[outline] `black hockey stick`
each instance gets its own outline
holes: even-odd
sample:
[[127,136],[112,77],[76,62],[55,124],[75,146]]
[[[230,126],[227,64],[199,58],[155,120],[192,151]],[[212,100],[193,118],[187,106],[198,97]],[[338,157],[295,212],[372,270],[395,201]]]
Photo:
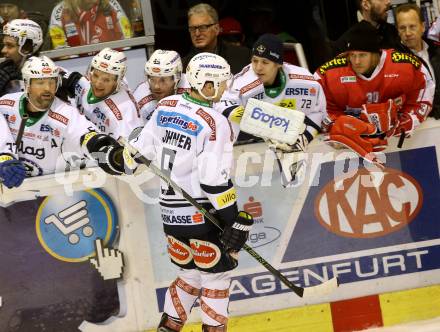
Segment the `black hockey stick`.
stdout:
[[[338,287],[338,281],[336,277],[326,281],[318,285],[304,288],[299,286],[294,285],[291,281],[277,270],[249,246],[246,243],[242,248],[247,252],[270,272],[289,288],[300,297],[306,297],[318,295],[322,296],[329,293]],[[150,170],[183,196],[186,200],[199,210],[208,220],[221,230],[220,222],[200,204],[166,175],[148,159],[141,154],[122,137],[118,141],[129,151],[132,156],[136,156],[136,160],[141,162],[151,169]]]

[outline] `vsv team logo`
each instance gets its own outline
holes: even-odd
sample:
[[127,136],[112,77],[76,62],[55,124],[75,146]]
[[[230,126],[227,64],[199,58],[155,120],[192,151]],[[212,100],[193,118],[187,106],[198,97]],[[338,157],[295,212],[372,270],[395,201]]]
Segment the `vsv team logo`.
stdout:
[[36,219],[36,231],[40,243],[47,252],[54,257],[60,260],[70,262],[80,262],[86,260],[95,253],[94,241],[98,238],[103,239],[106,246],[110,245],[114,240],[116,236],[118,223],[116,211],[112,201],[102,190],[95,189],[79,192],[75,192],[72,197],[60,195],[47,197],[40,205]]

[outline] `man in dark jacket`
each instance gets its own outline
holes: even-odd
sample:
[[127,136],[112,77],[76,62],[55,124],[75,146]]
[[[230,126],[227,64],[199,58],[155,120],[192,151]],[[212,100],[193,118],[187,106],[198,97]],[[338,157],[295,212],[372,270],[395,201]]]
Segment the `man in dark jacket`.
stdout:
[[363,20],[350,27],[339,39],[332,43],[333,57],[343,52],[344,52],[347,42],[352,30],[357,28],[358,25],[371,25],[378,29],[379,34],[382,38],[380,47],[383,49],[393,48],[403,52],[408,52],[408,49],[402,45],[398,32],[395,26],[386,22],[387,18],[387,12],[390,8],[391,0],[357,0],[359,10],[363,18]]
[[209,4],[201,3],[190,8],[188,12],[188,28],[193,46],[189,53],[182,58],[183,67],[186,71],[186,67],[190,59],[195,55],[202,52],[209,52],[217,54],[223,57],[229,64],[231,68],[231,72],[235,74],[248,64],[251,56],[250,50],[247,47],[231,45],[220,41],[218,37],[220,30],[217,11],[211,6]]
[[396,10],[396,24],[402,43],[410,49],[412,53],[424,60],[424,64],[427,68],[429,73],[435,82],[435,89],[433,105],[429,116],[440,119],[440,48],[431,40],[423,38],[425,30],[424,19],[419,7],[415,3],[401,4]]

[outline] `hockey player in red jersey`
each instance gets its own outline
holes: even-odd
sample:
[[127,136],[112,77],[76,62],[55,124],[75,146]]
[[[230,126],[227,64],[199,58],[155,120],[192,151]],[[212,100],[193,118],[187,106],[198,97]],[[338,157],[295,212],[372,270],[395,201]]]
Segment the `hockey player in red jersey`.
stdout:
[[383,150],[387,145],[387,138],[393,135],[410,137],[421,122],[425,120],[431,109],[434,91],[434,83],[417,57],[411,54],[402,53],[393,49],[385,50],[379,50],[380,39],[375,28],[360,25],[350,36],[346,52],[319,67],[315,75],[323,87],[326,96],[328,117],[324,122],[324,126],[328,133],[328,140],[337,142],[347,146],[368,160],[373,161],[377,158],[373,152]]

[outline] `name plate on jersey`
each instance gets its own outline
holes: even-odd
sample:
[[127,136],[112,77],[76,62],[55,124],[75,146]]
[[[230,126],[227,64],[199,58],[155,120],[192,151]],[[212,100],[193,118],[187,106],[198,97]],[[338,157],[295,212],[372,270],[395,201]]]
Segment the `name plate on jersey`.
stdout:
[[240,125],[240,130],[261,138],[275,140],[283,143],[294,144],[297,140],[298,136],[304,132],[305,128],[304,121],[306,115],[302,112],[282,107],[266,102],[252,98],[250,98],[247,103],[245,109]]

